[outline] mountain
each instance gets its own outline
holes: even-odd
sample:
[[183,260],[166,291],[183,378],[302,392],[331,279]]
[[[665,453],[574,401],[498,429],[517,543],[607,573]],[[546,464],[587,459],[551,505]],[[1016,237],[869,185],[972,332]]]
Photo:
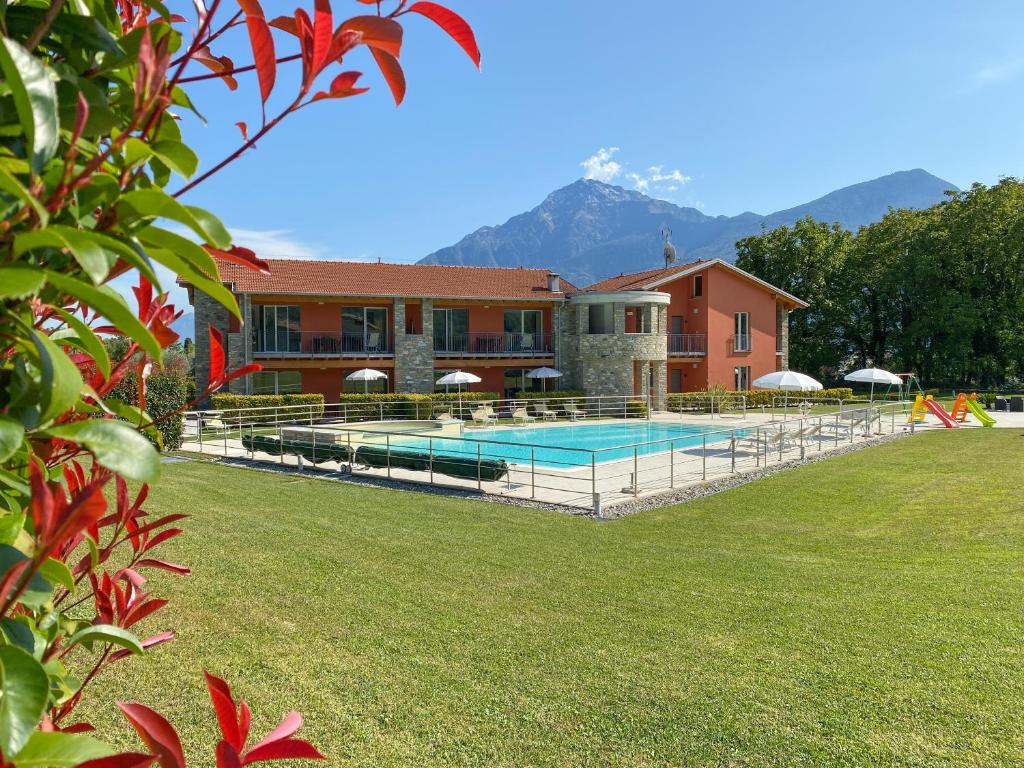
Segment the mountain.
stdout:
[[734,244],[738,239],[809,216],[853,229],[878,220],[891,208],[926,208],[944,199],[946,191],[958,189],[952,184],[918,169],[898,172],[877,179],[842,188],[810,202],[765,216],[749,212],[733,216],[709,216],[694,208],[683,207],[598,181],[583,178],[550,194],[540,205],[497,226],[484,226],[453,245],[430,254],[419,263],[486,266],[548,267],[580,286],[614,275],[655,267],[661,263],[661,229],[668,225],[682,260],[721,258],[735,260]]
[[187,338],[194,340],[195,332],[195,322],[194,313],[191,309],[182,314],[180,318],[171,325],[171,329],[179,335],[182,342]]

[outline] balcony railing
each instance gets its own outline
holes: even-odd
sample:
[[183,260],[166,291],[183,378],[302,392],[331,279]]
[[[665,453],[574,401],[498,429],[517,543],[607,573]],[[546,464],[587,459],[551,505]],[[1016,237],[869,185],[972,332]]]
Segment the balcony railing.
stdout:
[[332,334],[332,333],[304,332],[290,334],[286,342],[273,347],[262,343],[258,338],[254,345],[254,355],[264,357],[346,356],[384,356],[391,355],[392,351],[386,334],[377,332]]
[[751,338],[750,334],[737,334],[733,336],[733,352],[751,352]]
[[669,355],[680,356],[703,356],[707,354],[707,339],[705,334],[668,334],[668,351]]
[[469,333],[465,334],[455,334],[445,339],[434,338],[434,353],[438,356],[540,356],[552,354],[551,336],[543,334],[499,333]]

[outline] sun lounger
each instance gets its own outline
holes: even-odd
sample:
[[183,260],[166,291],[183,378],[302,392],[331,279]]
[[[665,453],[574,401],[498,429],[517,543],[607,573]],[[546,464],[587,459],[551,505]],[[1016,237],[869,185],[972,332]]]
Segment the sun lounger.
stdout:
[[580,409],[574,401],[570,401],[563,406],[563,410],[569,418],[573,421],[586,418],[587,414],[585,410]]
[[542,400],[534,401],[534,413],[539,417],[545,420],[554,421],[558,420],[556,411],[549,409],[547,401]]
[[490,412],[488,407],[482,406],[471,412],[471,416],[474,422],[481,425],[496,424],[498,419]]
[[453,420],[450,406],[447,408],[439,408],[435,410],[434,415],[434,420],[443,421],[449,421]]
[[536,421],[536,417],[530,415],[525,407],[519,407],[513,411],[512,418],[514,422],[524,423]]

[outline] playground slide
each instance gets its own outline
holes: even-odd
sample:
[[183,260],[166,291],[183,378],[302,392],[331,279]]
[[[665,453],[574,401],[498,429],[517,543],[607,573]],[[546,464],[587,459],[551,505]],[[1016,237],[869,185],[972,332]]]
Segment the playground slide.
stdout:
[[959,423],[955,420],[937,403],[930,398],[923,401],[923,405],[934,415],[935,415],[946,428],[952,428],[959,427]]
[[992,427],[997,421],[988,414],[980,404],[973,398],[966,399],[966,406],[983,427]]

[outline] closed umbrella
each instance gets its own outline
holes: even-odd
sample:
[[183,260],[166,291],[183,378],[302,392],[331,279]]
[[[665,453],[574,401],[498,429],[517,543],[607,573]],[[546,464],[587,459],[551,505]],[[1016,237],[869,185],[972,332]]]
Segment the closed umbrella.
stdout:
[[458,386],[458,405],[460,416],[462,411],[461,390],[461,385],[481,382],[481,378],[473,374],[459,370],[457,370],[443,376],[437,380],[436,384],[447,387],[454,384]]
[[364,381],[364,393],[368,393],[368,382],[383,379],[387,379],[387,374],[379,370],[364,368],[356,371],[346,376],[346,380],[355,381]]
[[815,391],[823,389],[823,385],[811,377],[801,373],[786,370],[773,372],[760,377],[752,382],[754,387],[766,389],[777,389],[787,391]]
[[546,390],[546,380],[550,378],[557,378],[563,376],[562,372],[549,367],[539,367],[526,373],[527,378],[542,380],[542,385]]
[[892,373],[879,368],[865,368],[853,372],[845,376],[843,380],[859,383],[869,383],[871,386],[871,393],[870,398],[873,403],[873,392],[875,384],[879,384],[894,385],[902,388],[903,382],[899,377]]

